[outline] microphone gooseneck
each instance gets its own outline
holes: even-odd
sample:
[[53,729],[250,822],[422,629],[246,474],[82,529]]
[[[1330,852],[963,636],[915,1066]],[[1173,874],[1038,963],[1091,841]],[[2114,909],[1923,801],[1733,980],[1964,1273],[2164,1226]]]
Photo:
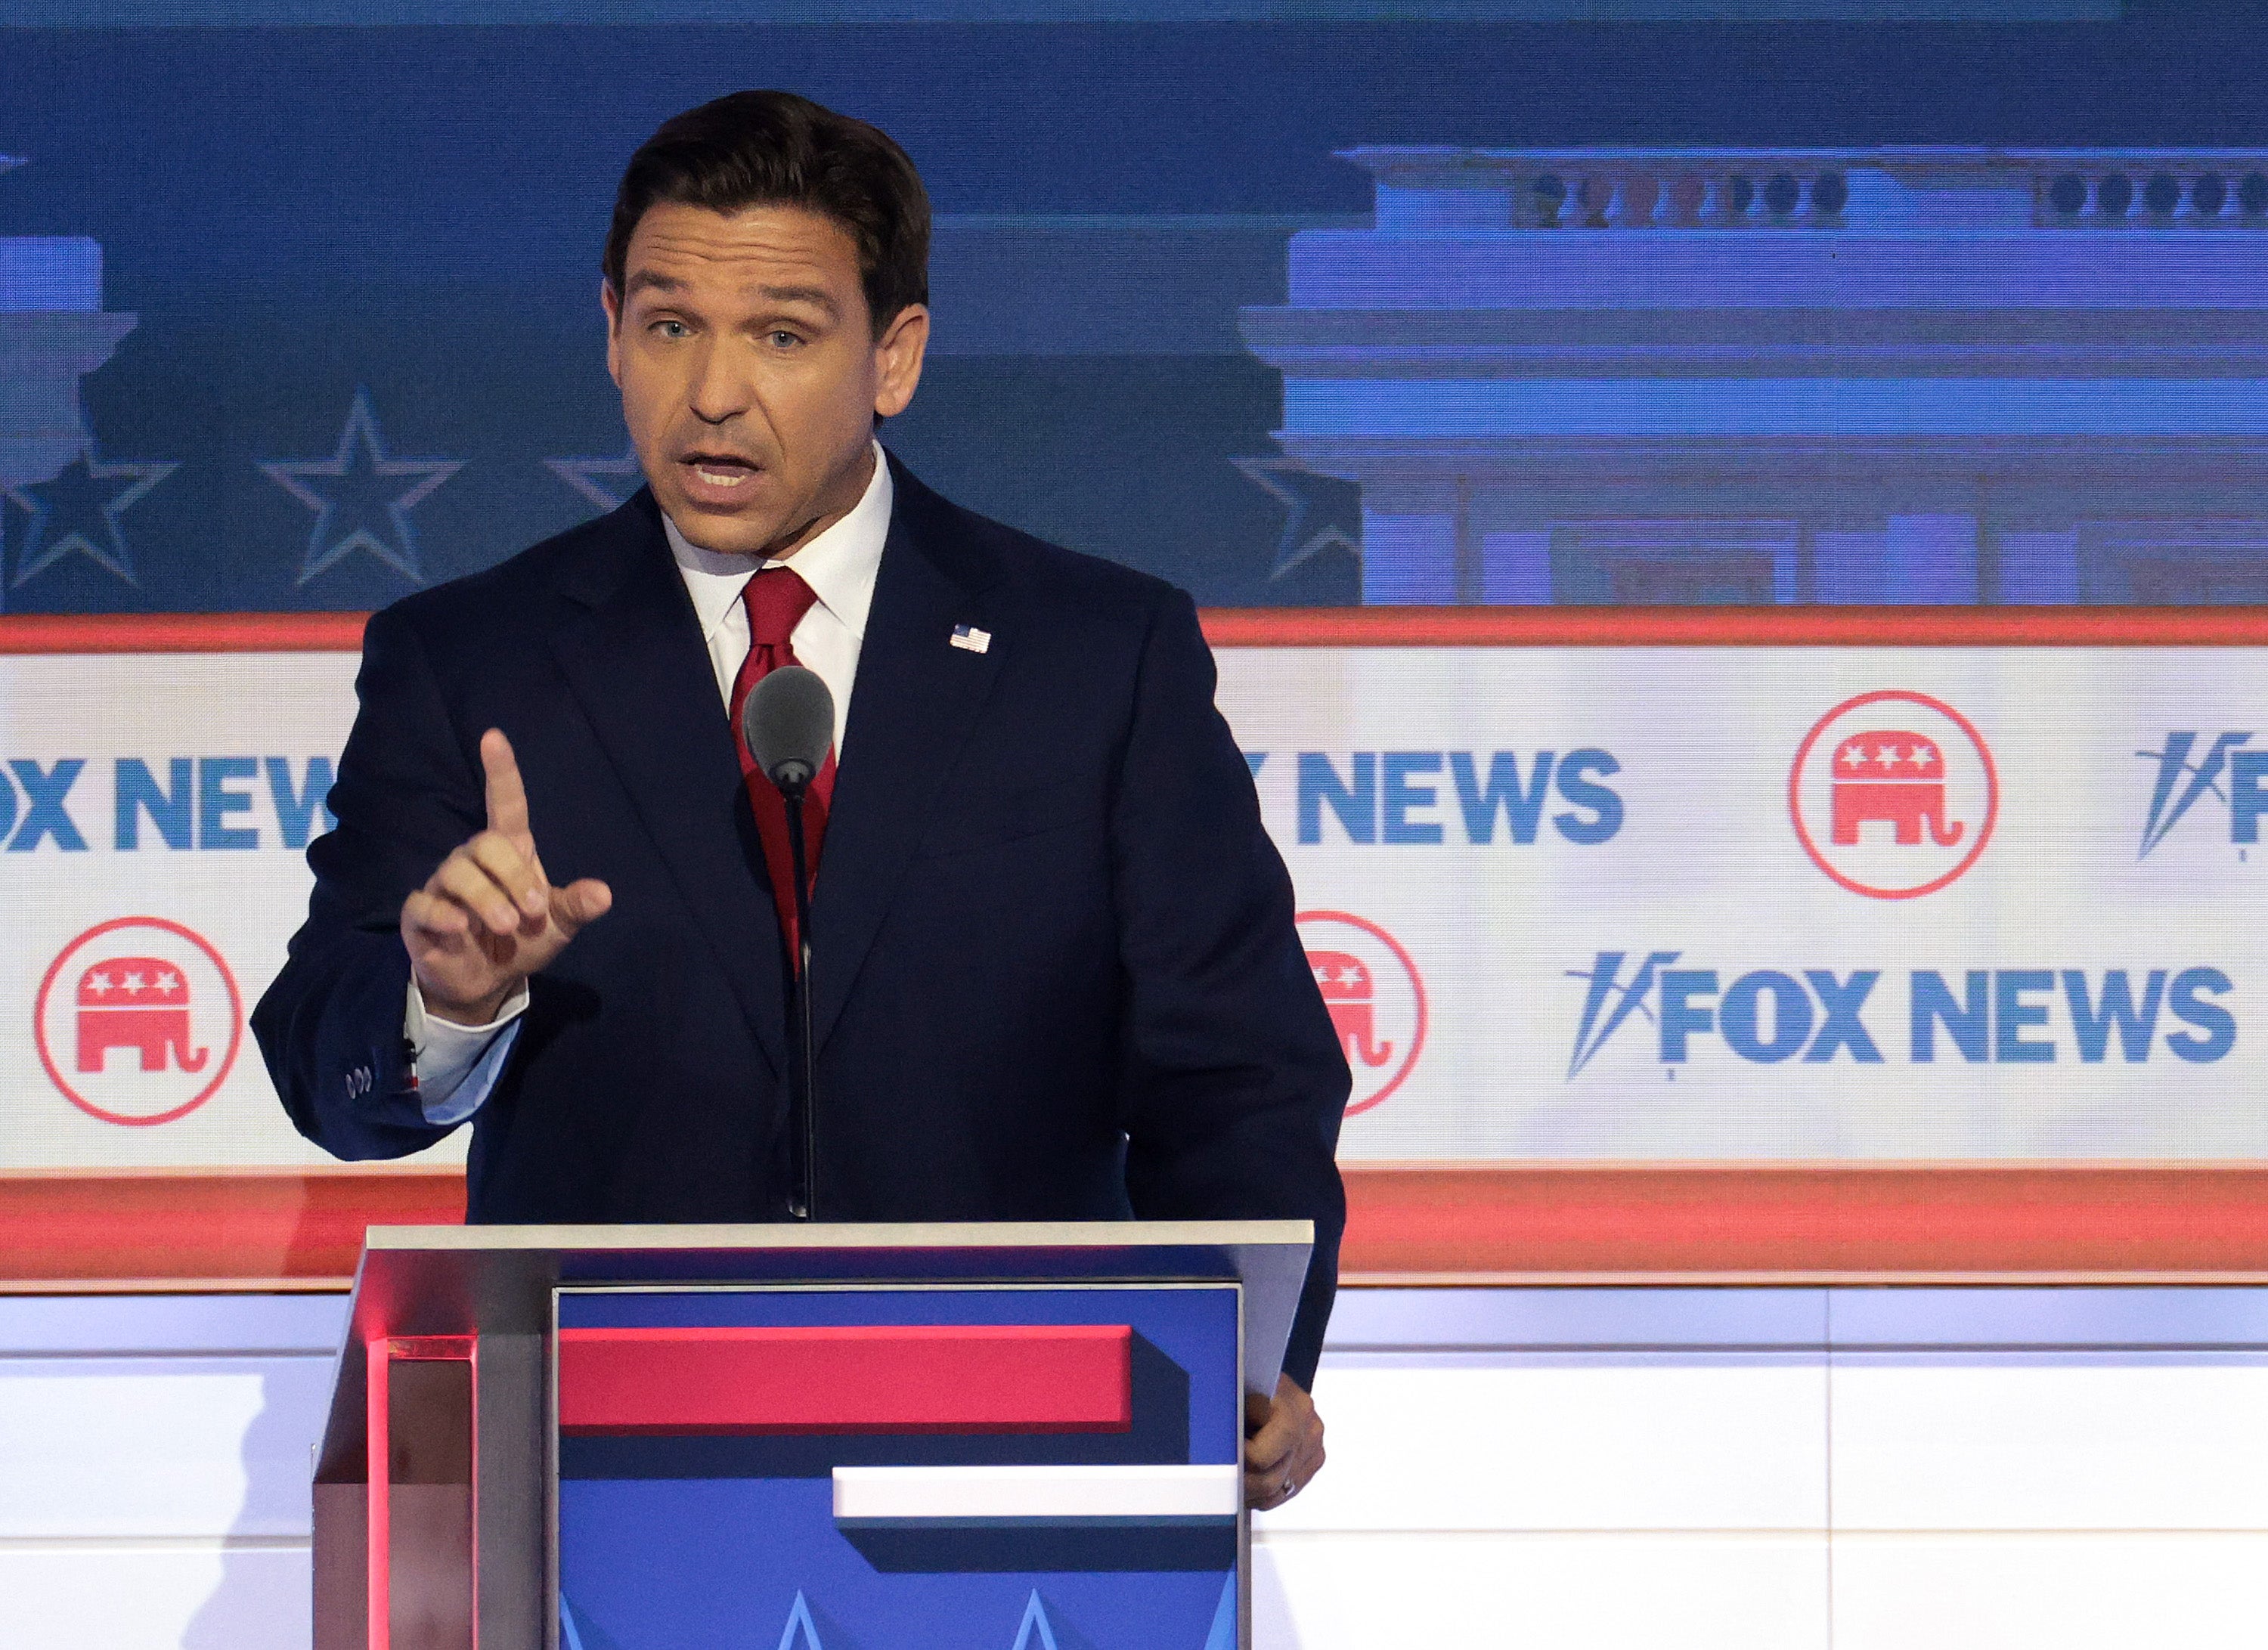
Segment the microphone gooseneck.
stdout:
[[795,1059],[791,1079],[791,1136],[797,1154],[788,1206],[792,1218],[807,1220],[815,1217],[816,1131],[816,1067],[811,979],[812,934],[804,809],[807,790],[823,765],[834,735],[835,714],[831,692],[816,673],[799,666],[784,666],[769,673],[752,688],[742,708],[740,732],[753,759],[785,799],[797,939],[792,962],[790,1018]]

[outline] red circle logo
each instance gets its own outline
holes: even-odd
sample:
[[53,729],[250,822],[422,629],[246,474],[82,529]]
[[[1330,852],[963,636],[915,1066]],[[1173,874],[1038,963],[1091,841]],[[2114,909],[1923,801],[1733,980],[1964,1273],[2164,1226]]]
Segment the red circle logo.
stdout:
[[1306,954],[1354,1079],[1346,1116],[1354,1116],[1379,1106],[1403,1083],[1419,1058],[1426,1035],[1428,1012],[1422,979],[1408,952],[1381,926],[1345,912],[1321,910],[1301,913],[1295,918]]
[[1788,801],[1796,836],[1815,864],[1841,888],[1877,899],[1912,899],[1941,889],[1966,873],[1982,855],[1998,820],[1998,772],[1984,739],[1966,716],[1940,700],[1914,691],[1885,689],[1857,696],[1835,707],[1813,726],[1799,747],[1790,771]]
[[34,1037],[46,1073],[68,1100],[93,1117],[128,1127],[161,1124],[183,1116],[209,1100],[225,1083],[240,1048],[244,1014],[237,983],[219,951],[190,929],[164,918],[137,917],[113,919],[85,931],[57,955],[42,978],[34,1008]]

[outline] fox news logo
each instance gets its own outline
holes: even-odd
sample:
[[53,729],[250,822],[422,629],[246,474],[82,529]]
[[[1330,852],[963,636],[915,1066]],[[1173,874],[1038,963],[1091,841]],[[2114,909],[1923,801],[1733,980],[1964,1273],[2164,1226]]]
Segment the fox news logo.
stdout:
[[2248,731],[2220,733],[2200,751],[2203,736],[2197,729],[2169,732],[2161,750],[2136,752],[2137,756],[2156,765],[2137,858],[2146,858],[2208,797],[2227,814],[2228,841],[2242,849],[2259,842],[2261,816],[2268,812],[2268,748],[2248,748],[2255,734]]
[[8,852],[88,853],[99,843],[122,854],[158,849],[197,852],[305,849],[312,836],[336,825],[326,804],[335,779],[328,756],[229,755],[146,759],[124,755],[99,763],[82,755],[48,762],[16,757],[0,763],[0,838]]
[[[1297,843],[1307,846],[1331,841],[1363,845],[1439,845],[1446,843],[1534,844],[1548,826],[1550,836],[1577,846],[1596,846],[1614,837],[1624,824],[1624,799],[1606,781],[1621,771],[1622,763],[1607,750],[1586,747],[1562,753],[1454,750],[1359,751],[1344,755],[1305,750],[1293,755]],[[1244,755],[1256,783],[1272,753],[1249,750]]]
[[1641,1020],[1653,1029],[1656,1062],[1670,1069],[1689,1062],[1705,1040],[1752,1064],[1883,1064],[1895,1053],[1911,1064],[1955,1058],[1973,1064],[2051,1064],[2073,1057],[2085,1064],[2147,1062],[2161,1052],[2191,1064],[2217,1063],[2235,1048],[2238,1021],[2222,999],[2235,989],[2228,973],[2207,965],[2178,969],[1912,970],[1907,975],[1904,1016],[1874,1004],[1886,971],[1757,969],[1727,979],[1719,969],[1677,966],[1683,953],[1658,949],[1636,959],[1621,950],[1599,952],[1591,969],[1569,972],[1587,985],[1566,1076],[1572,1081],[1628,1024]]

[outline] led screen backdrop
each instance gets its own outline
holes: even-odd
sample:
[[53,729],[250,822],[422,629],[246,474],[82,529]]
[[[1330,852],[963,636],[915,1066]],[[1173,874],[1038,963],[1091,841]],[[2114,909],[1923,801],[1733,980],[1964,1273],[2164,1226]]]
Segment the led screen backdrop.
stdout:
[[1777,648],[1240,649],[1224,659],[1224,694],[1303,902],[1302,936],[1357,1076],[1342,1153],[1351,1159],[1878,1160],[2268,1156],[2268,1119],[2246,1103],[2263,1051],[2250,1027],[2264,959],[2253,924],[2234,906],[2268,800],[2268,759],[2244,729],[2261,663],[2255,650]]
[[[1341,1152],[1349,1161],[2161,1160],[2268,1158],[2260,1020],[2268,950],[2246,902],[2268,798],[2258,647],[1322,646],[1294,615],[1274,645],[1235,645],[1233,617],[1220,622],[1221,697],[1298,889],[1302,939],[1356,1079]],[[305,909],[306,843],[352,710],[350,652],[1,658],[0,894],[12,917],[0,979],[1,1168],[284,1166],[323,1160],[290,1130],[242,1024]]]
[[[2224,603],[2268,600],[2268,38],[2242,8],[2079,1],[1447,0],[1380,14],[1339,0],[737,6],[680,0],[12,0],[0,40],[0,618],[365,609],[482,566],[617,503],[637,483],[600,349],[595,260],[620,166],[660,118],[735,86],[786,85],[881,123],[908,144],[935,196],[937,348],[916,406],[884,434],[924,478],[976,509],[1182,583],[1211,609]],[[2262,789],[2251,649],[1901,648],[1387,647],[1351,631],[1333,645],[1224,647],[1222,694],[1300,890],[1307,947],[1358,1076],[1345,1149],[1357,1160],[2258,1156],[2248,1091],[2260,958],[2241,910]],[[301,1164],[242,1026],[305,901],[305,848],[351,711],[352,656],[278,636],[271,652],[16,655],[0,662],[0,1160],[11,1167]]]
[[0,851],[0,907],[8,912],[9,943],[0,954],[0,992],[11,1005],[0,1023],[0,1160],[10,1168],[320,1163],[325,1155],[299,1139],[283,1114],[246,1021],[304,913],[311,879],[300,851],[328,824],[320,799],[353,715],[354,653],[49,656],[0,659],[0,719],[9,762],[0,809],[14,852]]
[[937,355],[892,443],[948,495],[1046,536],[1157,571],[1216,606],[1376,602],[2231,601],[2268,597],[2268,505],[2258,497],[2268,80],[2249,8],[2073,0],[1476,0],[1368,9],[1350,0],[858,0],[784,6],[709,0],[9,0],[0,23],[0,597],[11,611],[364,609],[483,564],[600,510],[635,484],[597,333],[596,262],[612,188],[629,151],[666,114],[736,86],[787,85],[882,123],[909,146],[935,195]]

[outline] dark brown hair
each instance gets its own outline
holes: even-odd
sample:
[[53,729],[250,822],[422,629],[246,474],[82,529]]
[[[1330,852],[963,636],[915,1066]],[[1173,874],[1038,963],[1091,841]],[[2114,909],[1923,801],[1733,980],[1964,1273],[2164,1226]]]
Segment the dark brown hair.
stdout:
[[619,298],[624,289],[628,246],[637,224],[649,209],[666,201],[728,213],[763,204],[792,204],[836,221],[851,234],[857,247],[861,281],[877,339],[905,306],[926,303],[931,216],[926,193],[910,159],[895,142],[872,124],[838,114],[792,92],[747,90],[720,98],[667,120],[633,155],[620,183],[603,257],[604,278]]

